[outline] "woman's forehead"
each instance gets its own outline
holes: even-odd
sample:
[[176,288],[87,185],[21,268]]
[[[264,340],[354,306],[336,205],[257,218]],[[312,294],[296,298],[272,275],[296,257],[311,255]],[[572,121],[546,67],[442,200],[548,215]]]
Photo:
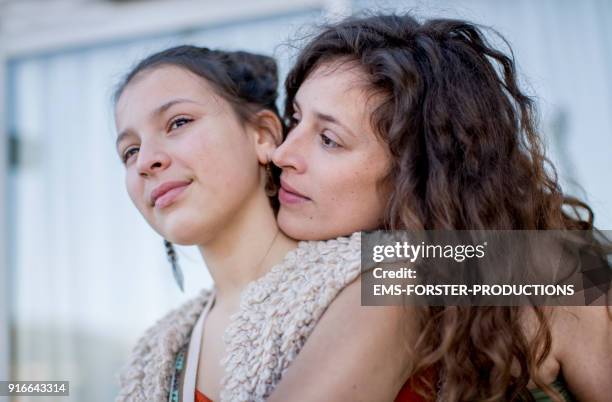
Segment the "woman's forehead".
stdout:
[[370,127],[371,114],[380,103],[380,97],[373,91],[368,83],[368,76],[356,62],[349,62],[343,61],[323,64],[315,69],[302,84],[296,94],[294,101],[303,113],[309,113],[330,115],[347,126],[353,127],[355,132],[361,132],[366,127]]

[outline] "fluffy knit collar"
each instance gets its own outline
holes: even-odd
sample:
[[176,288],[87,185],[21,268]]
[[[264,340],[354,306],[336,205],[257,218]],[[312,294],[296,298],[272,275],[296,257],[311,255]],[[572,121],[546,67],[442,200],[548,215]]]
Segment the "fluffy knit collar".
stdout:
[[[242,292],[239,311],[232,316],[224,337],[226,356],[222,362],[225,368],[220,401],[262,401],[269,396],[287,368],[299,352],[325,310],[339,292],[356,278],[360,271],[360,233],[327,241],[303,241],[265,275],[249,284]],[[167,401],[177,351],[188,343],[191,332],[212,292],[205,289],[195,298],[169,313],[161,319],[140,338],[120,376],[120,389],[117,402]]]

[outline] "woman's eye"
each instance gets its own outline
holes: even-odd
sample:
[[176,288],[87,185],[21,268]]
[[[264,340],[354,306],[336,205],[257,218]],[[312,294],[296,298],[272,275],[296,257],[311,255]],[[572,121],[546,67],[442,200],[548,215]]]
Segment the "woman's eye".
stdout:
[[299,124],[299,120],[295,119],[293,116],[288,119],[286,130],[286,134],[287,136],[290,135],[297,126]]
[[193,121],[192,119],[181,117],[182,118],[178,118],[172,121],[170,125],[170,130],[173,130],[178,128],[184,125],[189,123],[189,122]]
[[137,147],[131,147],[124,152],[122,159],[125,164],[131,157],[135,152],[133,151],[138,151],[139,148]]
[[293,128],[299,124],[299,116],[298,116],[295,114],[289,118],[289,127],[290,129]]
[[321,140],[324,147],[329,148],[337,148],[341,146],[336,142],[324,134],[320,134]]

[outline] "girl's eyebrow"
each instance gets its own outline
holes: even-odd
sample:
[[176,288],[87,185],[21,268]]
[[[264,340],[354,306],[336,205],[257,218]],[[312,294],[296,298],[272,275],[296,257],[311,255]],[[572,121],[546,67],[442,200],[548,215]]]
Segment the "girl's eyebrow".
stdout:
[[[166,102],[155,109],[151,113],[151,117],[155,117],[160,115],[176,104],[185,103],[189,103],[201,105],[201,103],[185,98],[177,98]],[[116,141],[116,148],[118,149],[120,143],[127,137],[132,134],[128,128],[122,132],[117,136]]]
[[116,146],[117,151],[119,151],[119,145],[125,138],[130,136],[134,134],[131,132],[132,131],[128,129],[123,131],[117,136],[115,147]]
[[178,98],[166,102],[152,111],[151,114],[152,117],[155,117],[163,113],[174,105],[182,103],[189,103],[201,105],[201,103],[185,98]]

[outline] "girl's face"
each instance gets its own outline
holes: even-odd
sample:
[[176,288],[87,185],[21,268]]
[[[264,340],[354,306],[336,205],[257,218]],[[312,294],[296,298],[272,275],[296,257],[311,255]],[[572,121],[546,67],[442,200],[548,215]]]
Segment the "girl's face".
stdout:
[[248,125],[243,125],[228,102],[216,94],[207,81],[181,67],[163,66],[141,72],[128,85],[119,98],[116,109],[117,151],[125,166],[127,190],[132,201],[150,225],[167,240],[180,244],[203,244],[217,234],[220,229],[229,226],[232,219],[237,220],[258,192],[262,193],[258,154]]
[[278,222],[281,229],[291,237],[308,240],[332,238],[361,230],[372,230],[380,226],[389,191],[378,186],[389,170],[390,156],[384,143],[375,133],[369,121],[373,109],[377,104],[377,98],[368,93],[365,87],[365,77],[358,67],[349,63],[324,63],[310,74],[300,87],[294,99],[294,125],[284,142],[273,154],[273,162],[283,169],[279,194],[281,206],[278,216]]

